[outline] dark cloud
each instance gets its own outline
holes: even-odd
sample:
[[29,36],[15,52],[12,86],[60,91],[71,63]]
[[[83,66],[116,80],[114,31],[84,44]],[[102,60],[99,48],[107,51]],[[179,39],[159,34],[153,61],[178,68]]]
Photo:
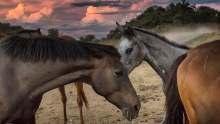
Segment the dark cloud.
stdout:
[[125,11],[111,12],[106,12],[92,13],[89,14],[96,14],[109,15],[121,14],[132,13],[141,13],[145,10],[131,10],[129,11]]
[[96,7],[107,6],[114,7],[127,8],[131,6],[133,4],[138,2],[136,1],[123,1],[117,0],[119,1],[95,1],[81,2],[69,4],[73,7],[78,7],[91,6]]
[[[161,4],[169,4],[170,3],[170,1],[172,1],[172,0],[153,0],[150,4],[157,4],[157,5],[161,5]],[[173,1],[175,1],[173,0]],[[180,1],[180,0],[179,1]]]
[[84,17],[86,12],[86,8],[75,8],[74,11],[68,6],[63,6],[65,7],[60,7],[53,10],[54,11],[52,16],[56,19],[56,18],[66,21],[66,20],[79,21]]
[[0,3],[0,8],[3,9],[14,8],[16,6],[14,5],[1,5]]
[[[199,4],[212,3],[220,3],[220,1],[218,0],[187,0],[187,2],[192,3]],[[181,2],[181,0],[170,0],[170,2],[175,2],[173,3]]]
[[108,34],[109,30],[110,30],[114,29],[116,25],[115,24],[113,25],[106,25],[101,23],[95,22],[93,23],[86,24],[84,25],[80,24],[76,24],[72,25],[66,24],[61,25],[58,29],[60,33],[64,33],[70,35],[68,36],[72,36],[77,39],[78,38],[81,36],[88,35],[88,34],[92,34],[96,36],[98,38],[100,38],[107,35],[105,34]]

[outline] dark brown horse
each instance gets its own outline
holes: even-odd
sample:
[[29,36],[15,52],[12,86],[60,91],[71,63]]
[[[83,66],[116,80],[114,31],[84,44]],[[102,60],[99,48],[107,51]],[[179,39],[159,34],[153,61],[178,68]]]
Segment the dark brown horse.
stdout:
[[[13,116],[13,121],[10,122],[14,123],[26,123],[23,121],[28,120],[30,120],[27,118],[33,119],[35,118],[35,114],[39,106],[42,99],[42,95],[34,100],[34,104],[29,103],[25,105],[24,106],[24,107],[15,114]],[[83,90],[83,84],[81,83],[75,83],[75,84],[77,91],[77,102],[80,112],[80,124],[82,124],[84,123],[83,119],[83,115],[82,111],[83,103],[84,102],[87,109],[89,109],[89,105],[87,99]],[[30,37],[28,38],[35,37],[39,37],[43,36],[40,30],[40,29],[36,30],[23,30],[16,32],[15,33],[23,37]],[[62,87],[59,87],[60,95],[61,93],[61,98],[63,105],[64,123],[68,122],[67,121],[66,108],[66,104],[67,98],[65,93],[65,89],[64,86],[60,86]],[[75,41],[74,39],[68,36],[63,36],[59,37],[61,38],[68,41]],[[0,38],[1,38],[7,35],[8,34],[0,34]],[[21,114],[22,113],[24,114]],[[24,117],[25,116],[27,117]]]
[[[16,113],[13,118],[14,118],[14,122],[13,120],[12,123],[25,123],[21,120],[29,120],[22,116],[24,115],[29,117],[26,118],[35,118],[35,114],[39,106],[42,99],[42,95],[41,97],[37,97],[39,98],[34,100],[35,104],[33,105],[25,105],[23,109]],[[83,84],[81,83],[75,83],[75,86],[77,90],[77,102],[80,112],[80,124],[82,124],[84,123],[83,119],[83,115],[82,111],[83,103],[84,102],[87,109],[89,109],[89,106],[88,101],[83,90]],[[39,28],[38,30],[22,30],[14,33],[21,35],[19,36],[28,37],[41,37],[42,35],[42,34]],[[67,98],[65,93],[65,89],[64,86],[62,86],[58,88],[60,92],[61,96],[61,98],[63,105],[64,123],[68,122],[67,121],[66,106]],[[61,38],[68,41],[75,41],[74,39],[68,36],[63,36],[59,37]],[[0,38],[1,38],[7,35],[8,34],[0,34]],[[27,109],[29,107],[27,106],[32,106],[31,108]],[[19,114],[22,113],[24,114]],[[28,113],[30,114],[25,114]]]
[[[135,91],[127,75],[124,71],[122,64],[120,61],[120,55],[114,47],[103,45],[85,43],[67,42],[62,39],[43,36],[44,37],[33,37],[31,38],[13,34],[5,37],[0,40],[0,107],[0,123],[10,122],[11,116],[17,113],[25,105],[31,103],[30,108],[33,104],[33,101],[38,97],[42,96],[42,94],[52,89],[74,82],[84,82],[92,86],[96,93],[106,98],[111,103],[118,107],[122,111],[124,116],[129,120],[131,120],[137,117],[140,107],[140,103]],[[28,120],[24,123],[36,123],[32,120]]]
[[208,43],[199,46],[188,51],[188,53],[178,58],[173,65],[173,78],[169,81],[171,82],[169,87],[167,99],[167,117],[168,115],[167,123],[172,124],[181,124],[185,122],[193,124],[220,124],[220,99],[219,95],[220,91],[220,40],[212,42]]

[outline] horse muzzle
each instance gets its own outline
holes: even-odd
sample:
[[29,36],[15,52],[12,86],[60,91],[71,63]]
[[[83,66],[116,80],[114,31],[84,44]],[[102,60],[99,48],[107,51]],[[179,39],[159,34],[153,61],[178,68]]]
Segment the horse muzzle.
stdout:
[[122,109],[122,113],[125,118],[130,121],[132,121],[132,119],[134,119],[138,117],[138,114],[141,107],[140,103],[139,105],[136,105],[132,107],[127,107],[129,108]]

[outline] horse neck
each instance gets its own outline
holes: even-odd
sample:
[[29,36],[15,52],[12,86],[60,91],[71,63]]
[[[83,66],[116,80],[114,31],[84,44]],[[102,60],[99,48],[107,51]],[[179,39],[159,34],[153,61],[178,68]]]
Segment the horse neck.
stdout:
[[158,74],[162,79],[164,83],[168,82],[170,75],[171,75],[170,70],[171,67],[174,61],[181,55],[187,52],[187,49],[186,49],[179,47],[176,45],[169,43],[161,38],[159,38],[156,36],[155,36],[148,34],[144,34],[144,36],[142,32],[143,42],[144,56],[144,60],[147,61]]
[[[31,99],[43,94],[44,93],[55,88],[74,82],[84,82],[89,84],[90,80],[90,75],[92,72],[94,68],[94,67],[92,63],[94,62],[86,60],[84,61],[80,61],[69,63],[70,62],[64,63],[57,63],[38,64],[32,66],[36,66],[32,68],[35,72],[34,72],[30,74],[30,79],[32,74],[33,75],[36,71],[35,77],[34,81],[30,82],[26,82],[30,84],[28,84],[25,89],[29,89],[30,92],[28,97]],[[40,67],[42,69],[36,69]],[[43,67],[46,70],[42,70]]]

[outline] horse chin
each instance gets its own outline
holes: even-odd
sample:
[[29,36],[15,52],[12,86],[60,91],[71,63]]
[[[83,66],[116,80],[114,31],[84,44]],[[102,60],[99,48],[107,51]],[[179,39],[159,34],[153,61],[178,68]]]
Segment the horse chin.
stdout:
[[122,113],[125,118],[129,121],[132,121],[132,119],[136,119],[138,116],[138,114],[136,113],[130,112],[126,110],[122,110]]

